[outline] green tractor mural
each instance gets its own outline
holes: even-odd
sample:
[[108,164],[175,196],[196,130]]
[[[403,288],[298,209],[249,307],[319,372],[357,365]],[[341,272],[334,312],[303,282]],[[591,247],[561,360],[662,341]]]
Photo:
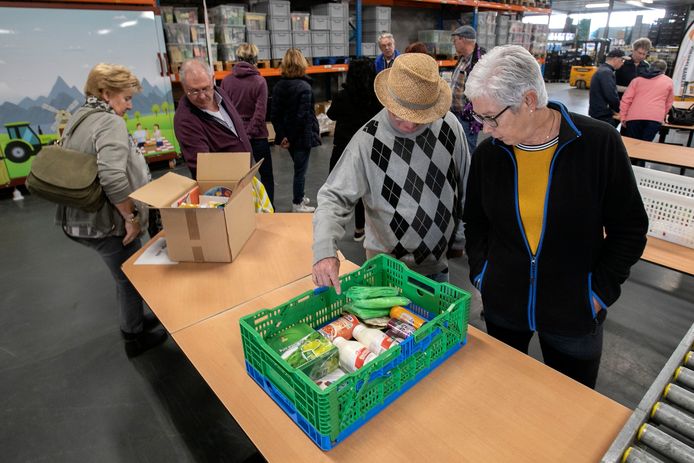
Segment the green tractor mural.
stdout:
[[42,144],[41,140],[34,130],[31,128],[28,122],[15,122],[6,124],[5,125],[10,140],[5,144],[4,153],[5,158],[16,163],[22,163],[28,160],[32,155],[36,155],[41,150]]

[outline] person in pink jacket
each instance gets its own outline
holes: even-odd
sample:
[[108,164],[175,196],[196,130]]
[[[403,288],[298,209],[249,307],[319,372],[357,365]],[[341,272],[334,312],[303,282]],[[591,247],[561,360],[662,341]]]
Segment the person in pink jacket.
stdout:
[[665,119],[674,100],[673,82],[671,78],[665,75],[667,64],[662,60],[657,60],[651,64],[649,70],[640,76],[632,80],[622,98],[620,105],[621,124],[624,129],[623,135],[641,140],[652,141]]

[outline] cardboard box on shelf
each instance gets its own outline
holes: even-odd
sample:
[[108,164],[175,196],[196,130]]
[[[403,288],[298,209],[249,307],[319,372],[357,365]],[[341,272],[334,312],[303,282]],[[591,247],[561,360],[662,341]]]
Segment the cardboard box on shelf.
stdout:
[[[200,153],[198,156],[197,181],[171,172],[133,192],[130,196],[153,207],[160,209],[163,227],[166,234],[168,254],[172,260],[187,262],[230,262],[236,259],[256,227],[255,210],[252,194],[252,178],[257,172],[261,163],[251,166],[251,153]],[[199,187],[201,202],[205,198],[201,194],[216,186],[222,186],[232,190],[225,207],[216,208],[186,208],[178,207],[180,200]]]

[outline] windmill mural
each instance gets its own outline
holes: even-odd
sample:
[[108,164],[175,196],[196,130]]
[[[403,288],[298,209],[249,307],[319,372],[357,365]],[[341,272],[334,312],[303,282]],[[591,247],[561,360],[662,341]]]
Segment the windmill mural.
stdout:
[[72,111],[77,108],[81,103],[77,100],[73,100],[71,104],[65,109],[58,109],[46,103],[41,104],[41,108],[42,108],[51,112],[55,114],[55,122],[51,127],[51,131],[61,136],[70,118]]

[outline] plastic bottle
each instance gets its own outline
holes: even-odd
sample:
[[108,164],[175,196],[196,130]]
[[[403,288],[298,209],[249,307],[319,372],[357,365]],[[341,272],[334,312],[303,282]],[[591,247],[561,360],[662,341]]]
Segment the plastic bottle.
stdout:
[[353,372],[361,368],[366,364],[375,359],[376,355],[370,352],[366,346],[357,341],[349,341],[337,336],[332,343],[339,349],[340,365],[346,372]]
[[363,325],[357,325],[353,331],[353,335],[356,340],[367,346],[372,353],[378,355],[387,350],[394,345],[394,340],[384,333],[376,329],[368,328]]
[[347,340],[351,339],[353,336],[352,332],[354,327],[359,324],[359,320],[353,315],[347,314],[334,321],[318,330],[318,332],[331,341],[338,337],[341,337]]
[[389,332],[394,335],[402,339],[406,339],[414,333],[415,329],[413,326],[406,322],[395,318],[391,318],[388,322],[387,327]]
[[409,311],[403,307],[399,306],[394,306],[390,312],[390,316],[399,320],[405,321],[413,326],[418,329],[427,321],[422,318]]

